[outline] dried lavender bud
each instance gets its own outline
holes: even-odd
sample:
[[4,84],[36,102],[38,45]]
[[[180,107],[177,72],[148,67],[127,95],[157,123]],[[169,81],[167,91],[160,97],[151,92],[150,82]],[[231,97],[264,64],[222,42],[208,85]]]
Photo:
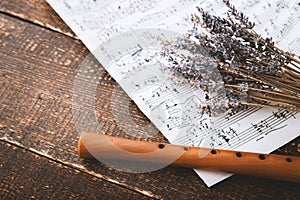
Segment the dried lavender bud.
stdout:
[[[178,84],[178,82],[191,85],[193,87],[201,88],[206,94],[205,102],[198,106],[204,112],[210,115],[215,115],[223,112],[228,109],[228,100],[226,96],[223,79],[215,63],[216,61],[211,57],[209,55],[203,47],[196,42],[191,40],[188,38],[178,38],[176,42],[172,43],[173,44],[166,43],[163,50],[162,55],[168,59],[168,65],[162,65],[162,69],[170,73],[177,78],[173,80],[175,80]],[[224,101],[217,100],[214,96],[218,95],[220,99],[223,99]]]

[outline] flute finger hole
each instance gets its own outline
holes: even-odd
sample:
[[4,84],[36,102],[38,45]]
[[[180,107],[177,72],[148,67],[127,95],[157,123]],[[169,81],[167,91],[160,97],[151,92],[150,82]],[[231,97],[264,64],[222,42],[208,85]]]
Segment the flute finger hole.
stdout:
[[286,158],[287,163],[288,162],[292,162],[292,159],[290,158]]
[[211,150],[211,154],[217,154],[217,151],[215,150]]
[[265,160],[265,156],[261,154],[258,156],[260,160]]
[[159,149],[162,149],[166,146],[164,144],[160,144],[158,145]]
[[236,156],[240,158],[241,156],[242,158],[242,155],[239,151],[238,153],[237,151]]

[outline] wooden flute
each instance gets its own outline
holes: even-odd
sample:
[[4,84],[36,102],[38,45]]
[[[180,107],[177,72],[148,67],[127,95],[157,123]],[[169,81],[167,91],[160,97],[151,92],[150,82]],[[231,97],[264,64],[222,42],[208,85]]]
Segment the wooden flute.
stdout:
[[[173,144],[132,140],[128,139],[89,132],[83,132],[78,141],[78,153],[81,158],[95,158],[141,162],[158,163],[163,163],[186,167],[192,168],[213,170],[231,173],[263,177],[300,183],[300,157],[292,156],[286,156],[270,154],[263,154],[247,152],[226,150],[204,148],[189,146],[173,145]],[[171,161],[173,163],[165,163]]]

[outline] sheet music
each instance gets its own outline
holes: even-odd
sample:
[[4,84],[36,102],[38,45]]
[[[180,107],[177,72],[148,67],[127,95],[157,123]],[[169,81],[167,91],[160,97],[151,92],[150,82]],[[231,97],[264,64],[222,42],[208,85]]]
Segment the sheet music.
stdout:
[[[216,148],[265,153],[269,153],[298,136],[299,132],[298,126],[300,115],[296,113],[268,109],[250,108],[244,111],[237,112],[230,110],[222,115],[215,117],[210,117],[202,112],[197,106],[205,101],[204,91],[182,84],[175,84],[168,75],[161,72],[160,68],[163,61],[160,55],[161,51],[160,43],[155,35],[157,28],[171,30],[170,34],[166,31],[161,31],[160,37],[172,35],[177,36],[192,28],[189,16],[193,13],[197,13],[196,6],[200,6],[216,15],[224,16],[227,9],[224,3],[220,0],[178,0],[174,1],[160,0],[81,0],[76,1],[70,0],[48,0],[49,3],[96,57],[111,75],[134,101],[145,115],[155,124],[171,143]],[[300,28],[300,6],[297,1],[277,0],[272,1],[252,0],[243,1],[231,0],[233,4],[256,22],[255,30],[264,36],[272,37],[278,46],[300,55],[300,37],[297,32]],[[232,175],[226,173],[195,170],[209,187]],[[120,48],[115,48],[117,43]],[[130,44],[125,40],[131,40]]]

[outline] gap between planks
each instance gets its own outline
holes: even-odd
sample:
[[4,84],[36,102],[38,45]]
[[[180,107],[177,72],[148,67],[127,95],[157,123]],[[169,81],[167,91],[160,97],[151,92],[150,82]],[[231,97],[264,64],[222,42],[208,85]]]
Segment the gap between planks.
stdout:
[[7,11],[1,10],[1,7],[0,10],[0,14],[6,15],[23,21],[37,26],[43,28],[47,29],[48,30],[59,33],[77,40],[80,40],[77,36],[70,32],[66,32],[49,24],[41,22],[41,21],[34,19],[32,20],[26,19],[24,14],[17,13],[10,11],[9,12]]

